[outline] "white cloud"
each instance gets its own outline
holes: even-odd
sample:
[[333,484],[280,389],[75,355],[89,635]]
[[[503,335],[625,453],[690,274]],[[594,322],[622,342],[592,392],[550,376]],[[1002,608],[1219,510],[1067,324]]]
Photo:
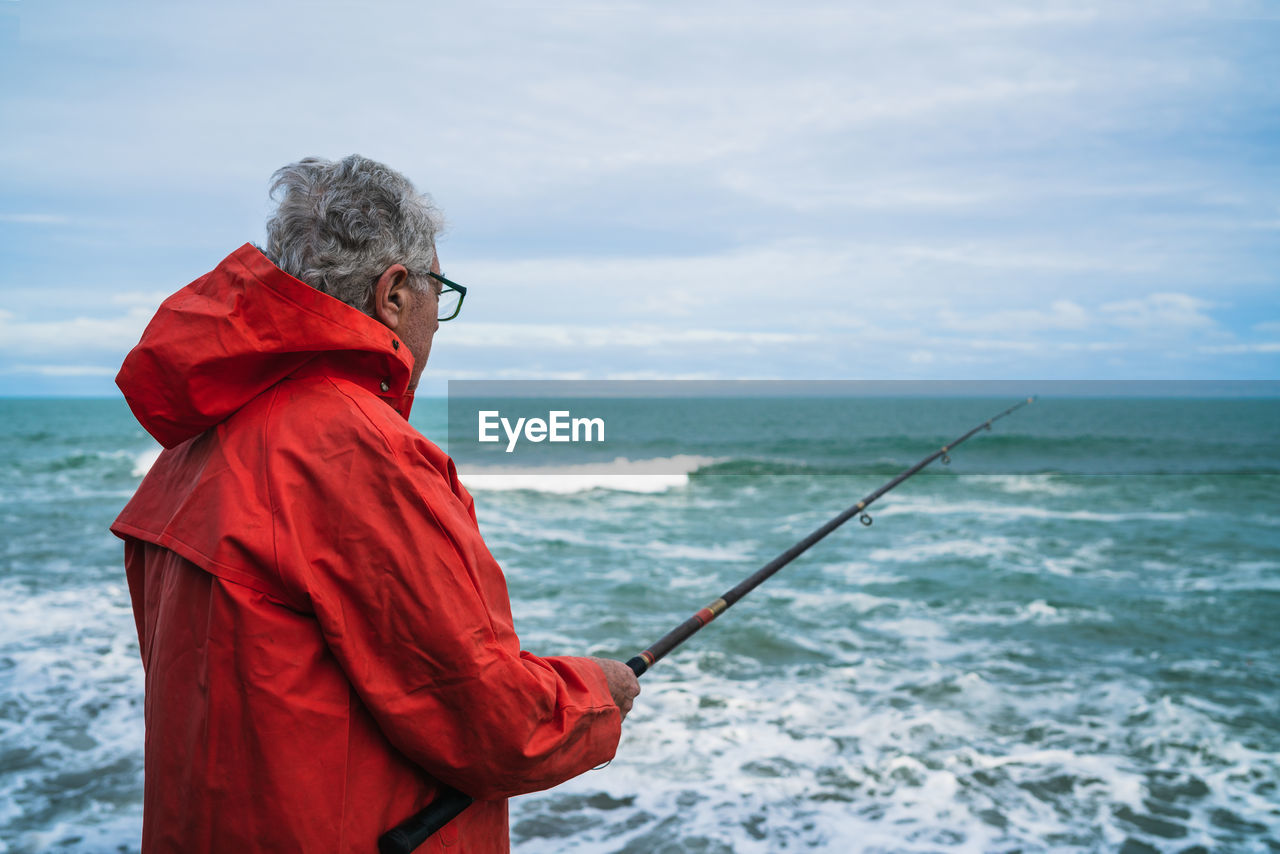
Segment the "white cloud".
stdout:
[[1010,339],[970,339],[959,343],[964,347],[980,351],[1005,351],[1029,353],[1042,352],[1047,349],[1045,342]]
[[[939,312],[943,329],[972,334],[1000,333],[1006,336],[1036,341],[1042,346],[1099,352],[1124,346],[1115,342],[1063,340],[1062,333],[1115,335],[1121,333],[1131,336],[1208,335],[1222,332],[1222,327],[1208,312],[1216,303],[1183,293],[1158,292],[1118,301],[1108,301],[1089,307],[1070,300],[1056,300],[1047,308],[1018,308],[984,311],[979,307],[950,307]],[[1054,338],[1045,339],[1045,333],[1056,334]]]
[[31,374],[48,377],[112,377],[117,373],[117,369],[99,365],[68,365],[46,364],[16,364],[4,369],[5,374]]
[[1198,348],[1199,352],[1212,355],[1263,354],[1280,353],[1280,342],[1274,341],[1220,345],[1205,345]]
[[457,325],[456,330],[450,329],[447,338],[437,338],[448,346],[480,348],[536,348],[538,352],[556,349],[567,349],[575,351],[604,349],[616,351],[676,346],[744,347],[749,348],[786,344],[801,344],[814,341],[817,336],[806,333],[732,330],[708,328],[678,329],[638,325],[589,327],[558,324],[475,323]]
[[70,221],[68,217],[59,214],[39,213],[0,213],[0,222],[27,225],[58,225],[65,224]]
[[1103,254],[1075,251],[1069,251],[1065,248],[1025,248],[1009,241],[991,241],[982,243],[919,245],[904,245],[894,250],[906,259],[1001,270],[1016,270],[1081,273],[1090,272],[1141,272],[1159,269],[1160,265],[1156,260],[1124,247],[1114,247],[1110,252]]
[[969,333],[981,333],[1000,332],[1011,334],[1027,334],[1050,330],[1063,330],[1074,331],[1083,330],[1096,323],[1095,317],[1087,309],[1070,300],[1055,300],[1048,308],[1002,309],[988,312],[964,311],[948,308],[941,311],[939,317],[944,328]]
[[[372,6],[359,16],[309,16],[231,1],[213,8],[82,7],[75,20],[35,7],[24,15],[24,40],[32,46],[32,78],[62,96],[46,100],[39,85],[16,105],[25,143],[9,150],[28,167],[84,169],[97,181],[101,164],[110,163],[132,182],[163,188],[178,171],[198,186],[210,177],[253,175],[262,152],[372,150],[424,175],[457,175],[457,185],[517,195],[577,179],[596,180],[629,168],[681,165],[762,177],[761,187],[794,185],[787,175],[833,137],[890,129],[904,146],[945,153],[947,141],[994,125],[1004,134],[1067,128],[1086,118],[1107,123],[1126,119],[1125,109],[1169,88],[1168,73],[1195,80],[1207,60],[1184,51],[1175,70],[1122,51],[1098,52],[1091,38],[1130,32],[1143,12],[1104,6],[1028,10],[1015,3],[991,2],[970,8],[936,1],[896,7],[792,3],[785,10],[765,4],[537,6],[486,3]],[[365,39],[389,42],[393,63],[307,67],[278,61],[279,31],[323,56]],[[375,119],[388,104],[398,105],[400,144],[382,139]],[[102,98],[97,89],[64,85],[76,73],[129,94],[124,98]],[[1161,4],[1163,20],[1196,19],[1197,7]],[[938,121],[928,128],[894,129],[923,117]],[[115,50],[129,62],[90,61]],[[201,32],[175,52],[176,35]],[[100,129],[93,136],[70,131],[87,125]],[[210,115],[243,119],[210,122]],[[184,160],[202,168],[182,170]]]
[[724,379],[722,375],[710,371],[692,372],[652,371],[640,370],[545,370],[531,371],[526,368],[514,367],[501,369],[475,370],[459,369],[450,371],[448,378],[432,376],[430,369],[423,379],[431,394],[443,394],[447,389],[446,380],[458,381],[479,380],[489,381],[496,380],[578,381],[585,380],[638,381],[706,381]]
[[[82,4],[74,16],[42,3],[23,7],[22,90],[0,92],[9,122],[0,157],[16,193],[0,223],[74,228],[25,228],[0,279],[8,307],[31,307],[48,258],[95,281],[96,297],[70,306],[77,317],[50,320],[0,313],[0,354],[42,365],[56,352],[79,364],[119,362],[160,299],[155,270],[184,271],[175,287],[207,269],[212,244],[258,238],[269,172],[297,156],[358,151],[386,160],[431,190],[453,218],[453,234],[443,247],[447,269],[473,288],[463,319],[442,329],[436,346],[445,365],[500,376],[514,346],[523,349],[519,370],[559,375],[819,375],[1059,370],[1080,374],[1167,370],[1172,349],[1212,371],[1229,362],[1269,366],[1280,321],[1254,322],[1260,284],[1275,284],[1269,233],[1277,214],[1250,129],[1278,106],[1274,89],[1258,83],[1266,49],[1212,19],[1223,14],[1260,15],[1252,3],[1210,8],[1198,0],[1132,4],[908,1],[901,4],[745,3],[374,4],[357,16],[306,15],[237,1],[211,6],[138,4]],[[383,62],[296,64],[281,60],[279,32],[318,56],[341,56],[355,42],[384,44]],[[590,370],[568,363],[578,351],[593,354]]]
[[1214,303],[1184,293],[1153,293],[1141,298],[1104,303],[1099,309],[1108,324],[1135,331],[1161,333],[1208,329],[1216,325],[1214,320],[1204,313],[1205,309],[1213,307]]
[[146,308],[135,308],[125,315],[110,317],[74,317],[63,320],[45,321],[30,321],[17,318],[12,312],[0,310],[0,353],[34,356],[56,354],[64,356],[119,354],[120,358],[138,341],[153,312]]
[[[509,322],[599,324],[606,317],[616,326],[618,318],[626,318],[627,325],[670,322],[707,324],[710,320],[729,329],[766,324],[788,324],[805,306],[832,300],[848,303],[846,292],[853,270],[867,271],[858,250],[808,241],[785,241],[754,247],[694,256],[640,255],[625,257],[566,257],[494,261],[463,259],[468,281],[478,282],[477,299],[467,304],[472,320]],[[454,261],[442,251],[447,271]]]
[[170,295],[171,291],[154,290],[156,291],[127,291],[112,293],[108,300],[113,304],[144,308],[150,311],[154,311],[164,299]]

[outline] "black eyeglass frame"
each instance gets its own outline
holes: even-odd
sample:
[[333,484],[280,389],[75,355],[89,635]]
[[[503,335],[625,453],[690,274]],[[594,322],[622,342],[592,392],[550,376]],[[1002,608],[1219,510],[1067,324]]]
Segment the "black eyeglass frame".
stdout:
[[456,318],[459,314],[468,289],[464,286],[454,282],[439,274],[429,271],[427,275],[441,283],[443,287],[441,293],[443,295],[443,288],[447,288],[458,293],[459,297],[453,312],[447,317],[438,317],[439,322],[444,322]]

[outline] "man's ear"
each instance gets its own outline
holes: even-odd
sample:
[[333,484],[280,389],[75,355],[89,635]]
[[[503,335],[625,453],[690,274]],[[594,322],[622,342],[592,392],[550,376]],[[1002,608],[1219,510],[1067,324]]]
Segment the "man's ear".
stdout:
[[373,297],[372,316],[393,331],[397,330],[404,319],[404,313],[408,303],[410,284],[410,275],[407,269],[399,263],[387,268],[380,276],[374,286]]

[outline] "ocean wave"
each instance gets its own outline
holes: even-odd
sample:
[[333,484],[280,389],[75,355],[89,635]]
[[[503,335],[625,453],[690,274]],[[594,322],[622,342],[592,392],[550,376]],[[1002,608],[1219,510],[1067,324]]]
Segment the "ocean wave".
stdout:
[[1230,710],[1163,696],[1142,679],[1065,682],[1029,690],[945,661],[907,672],[869,659],[825,669],[823,679],[811,682],[786,674],[747,680],[716,674],[700,664],[711,656],[668,658],[650,679],[628,722],[618,757],[609,768],[512,803],[513,840],[522,852],[576,854],[600,850],[723,850],[765,852],[781,850],[979,852],[997,850],[1145,850],[1174,837],[1183,848],[1262,850],[1279,828],[1265,782],[1278,770],[1276,753],[1238,741],[1220,722]]
[[1041,494],[1057,496],[1071,495],[1079,493],[1081,488],[1073,484],[1063,482],[1054,474],[999,474],[997,475],[970,475],[971,480],[978,483],[989,483],[1008,493],[1017,494]]
[[738,563],[754,560],[757,556],[757,545],[753,543],[738,543],[731,545],[722,544],[706,546],[681,543],[667,543],[654,538],[642,547],[645,552],[667,561],[696,562]]
[[718,459],[700,468],[693,473],[695,477],[723,476],[727,475],[755,477],[778,476],[851,476],[870,475],[890,477],[899,473],[911,463],[885,459],[854,462],[810,462],[785,459],[748,457],[744,458]]
[[[1203,448],[1151,451],[1148,442],[1131,448],[1100,443],[1093,449],[1089,443],[1058,442],[1019,453],[1019,446],[999,447],[986,442],[979,453],[966,455],[964,448],[952,452],[955,462],[951,467],[937,459],[920,472],[925,475],[992,479],[1009,492],[1037,492],[1061,495],[1070,493],[1070,486],[1054,480],[1059,477],[1143,475],[1148,476],[1269,475],[1280,474],[1273,460],[1236,456],[1218,456],[1203,453]],[[786,448],[774,455],[763,449],[762,454],[724,458],[696,472],[695,476],[867,476],[890,477],[900,473],[937,448],[921,443],[873,455],[853,448],[844,456],[833,449],[827,456],[819,452],[805,456]]]
[[163,449],[157,446],[137,454],[134,458],[134,463],[131,473],[133,477],[141,478],[145,476],[161,454]]
[[1051,605],[1045,599],[1038,599],[1029,603],[1009,606],[993,610],[957,614],[951,617],[952,622],[961,625],[986,625],[1009,626],[1027,623],[1043,625],[1066,624],[1077,622],[1104,623],[1114,622],[1114,616],[1103,610]]
[[891,546],[871,549],[868,553],[868,559],[874,563],[890,562],[903,563],[927,562],[943,558],[986,559],[1001,559],[1022,551],[1025,547],[1004,536],[987,535],[979,537],[968,537],[921,543],[898,542]]
[[972,500],[968,501],[956,501],[941,497],[912,497],[893,501],[877,511],[880,516],[927,514],[932,516],[941,515],[971,515],[993,520],[1010,519],[1067,520],[1107,523],[1116,522],[1149,521],[1179,522],[1202,515],[1202,511],[1156,511],[1106,512],[1082,509],[1070,510],[1058,510],[1026,504],[1004,504]]
[[673,457],[633,460],[621,457],[610,462],[577,464],[544,469],[495,466],[468,466],[459,471],[459,477],[469,491],[504,491],[521,490],[555,494],[569,494],[599,489],[640,493],[658,493],[688,485],[690,473],[716,463],[715,458],[679,455]]
[[31,594],[12,582],[0,586],[0,725],[0,754],[10,762],[0,774],[0,805],[0,851],[110,850],[135,848],[141,831],[143,677],[128,594],[120,585],[109,584]]

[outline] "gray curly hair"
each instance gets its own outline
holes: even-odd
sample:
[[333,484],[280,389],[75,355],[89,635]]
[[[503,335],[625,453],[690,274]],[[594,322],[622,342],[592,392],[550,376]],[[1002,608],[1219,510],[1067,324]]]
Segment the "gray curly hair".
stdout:
[[282,167],[273,176],[270,196],[277,202],[277,210],[268,220],[266,254],[281,270],[369,315],[372,311],[372,284],[391,264],[402,264],[411,271],[414,288],[425,291],[432,285],[425,275],[435,258],[435,236],[443,227],[443,217],[426,195],[418,193],[407,178],[383,164],[356,154],[336,162],[312,157]]

